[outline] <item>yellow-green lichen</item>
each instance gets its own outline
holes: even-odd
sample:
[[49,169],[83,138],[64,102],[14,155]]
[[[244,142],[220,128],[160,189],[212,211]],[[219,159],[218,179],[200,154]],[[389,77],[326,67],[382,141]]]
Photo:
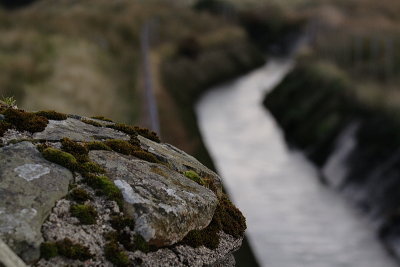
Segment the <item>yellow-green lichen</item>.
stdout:
[[184,174],[186,177],[201,185],[206,185],[205,181],[194,171],[192,170],[188,170],[190,171],[185,171]]
[[82,204],[78,204],[76,205],[72,205],[70,208],[70,212],[72,216],[78,218],[80,222],[81,223],[86,225],[95,224],[96,222],[97,216],[97,212],[95,208],[91,205]]

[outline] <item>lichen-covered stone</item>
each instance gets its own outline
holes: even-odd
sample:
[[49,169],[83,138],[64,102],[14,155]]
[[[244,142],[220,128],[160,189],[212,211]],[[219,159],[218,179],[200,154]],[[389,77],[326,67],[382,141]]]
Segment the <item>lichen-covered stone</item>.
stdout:
[[29,142],[23,142],[0,148],[0,160],[1,164],[0,173],[0,238],[4,240],[13,250],[27,262],[37,260],[39,256],[39,247],[42,240],[41,227],[46,218],[57,201],[66,195],[68,191],[68,185],[73,178],[70,171],[58,165],[49,162],[44,159],[33,144]]
[[102,166],[118,188],[122,191],[124,198],[127,211],[134,217],[136,222],[135,231],[141,235],[148,242],[157,246],[170,245],[182,240],[185,235],[191,230],[204,228],[209,224],[213,216],[218,201],[214,193],[206,188],[201,186],[179,173],[168,168],[163,165],[151,163],[129,156],[122,155],[114,152],[104,151],[90,151],[90,159]]
[[187,171],[193,171],[197,173],[200,177],[212,180],[218,195],[222,195],[222,184],[219,176],[199,162],[198,160],[179,149],[169,144],[163,143],[157,143],[141,136],[137,136],[140,142],[142,147],[147,151],[153,154],[162,162],[167,163],[170,167],[178,172],[183,173]]
[[106,139],[115,139],[128,140],[131,138],[124,133],[113,129],[102,127],[98,127],[88,124],[73,118],[69,118],[61,121],[50,120],[45,130],[41,132],[33,134],[33,139],[51,140],[53,141],[60,140],[63,138],[68,138],[75,141],[92,141]]

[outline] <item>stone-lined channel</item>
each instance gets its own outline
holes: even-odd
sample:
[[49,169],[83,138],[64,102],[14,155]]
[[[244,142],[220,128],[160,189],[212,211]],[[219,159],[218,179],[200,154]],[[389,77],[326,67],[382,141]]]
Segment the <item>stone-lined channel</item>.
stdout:
[[231,82],[212,89],[199,101],[196,108],[199,126],[206,144],[224,181],[226,187],[234,201],[247,217],[249,240],[261,265],[268,267],[385,267],[397,266],[376,238],[372,226],[339,195],[319,182],[319,174],[315,167],[300,153],[287,148],[281,131],[271,115],[261,104],[266,93],[274,88],[290,70],[294,63],[288,59],[274,59],[261,68]]

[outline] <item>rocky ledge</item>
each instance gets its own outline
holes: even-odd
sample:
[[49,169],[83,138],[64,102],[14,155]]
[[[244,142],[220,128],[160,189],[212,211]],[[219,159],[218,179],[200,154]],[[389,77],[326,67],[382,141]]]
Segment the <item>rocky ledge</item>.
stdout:
[[229,266],[235,264],[232,253],[240,247],[246,225],[244,217],[222,191],[220,178],[188,154],[168,144],[161,143],[156,134],[146,129],[115,123],[101,117],[91,118],[63,114],[52,111],[29,112],[2,105],[0,111],[0,266],[133,266],[191,266],[218,265]]

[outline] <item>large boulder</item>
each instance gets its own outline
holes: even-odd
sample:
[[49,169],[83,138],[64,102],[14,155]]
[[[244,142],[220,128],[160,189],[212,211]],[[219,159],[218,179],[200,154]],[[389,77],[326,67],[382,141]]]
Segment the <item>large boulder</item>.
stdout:
[[[161,143],[156,135],[145,129],[99,120],[50,112],[30,113],[0,106],[0,197],[0,242],[0,255],[7,255],[7,259],[0,259],[0,266],[14,266],[9,263],[19,257],[27,264],[38,266],[127,266],[131,265],[148,266],[171,265],[175,266],[234,265],[232,253],[240,247],[244,233],[229,226],[229,220],[234,220],[231,225],[236,225],[244,231],[245,223],[240,213],[223,195],[220,177],[188,154],[168,144]],[[22,266],[20,261],[16,260],[13,265]]]

